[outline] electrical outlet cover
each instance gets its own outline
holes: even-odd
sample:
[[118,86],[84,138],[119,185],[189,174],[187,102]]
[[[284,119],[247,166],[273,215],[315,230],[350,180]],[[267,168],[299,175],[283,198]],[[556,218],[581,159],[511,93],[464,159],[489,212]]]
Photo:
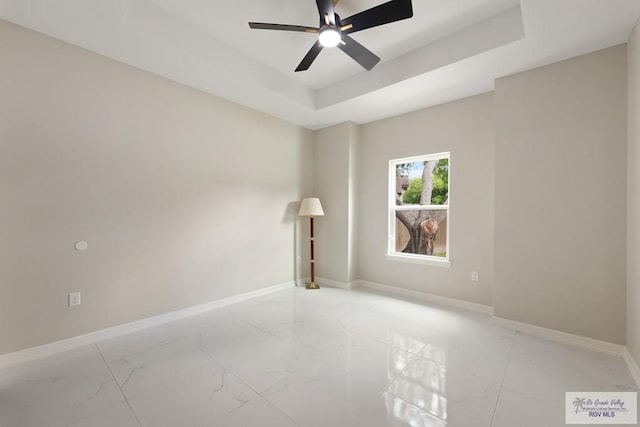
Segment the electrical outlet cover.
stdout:
[[69,293],[69,307],[78,306],[81,304],[81,296],[80,292],[72,292],[74,293]]

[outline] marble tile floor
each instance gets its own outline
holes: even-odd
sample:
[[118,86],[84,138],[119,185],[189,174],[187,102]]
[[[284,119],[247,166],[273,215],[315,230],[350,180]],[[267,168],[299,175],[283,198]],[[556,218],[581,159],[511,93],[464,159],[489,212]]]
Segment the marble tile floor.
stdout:
[[394,298],[370,291],[325,288],[315,291],[291,288],[191,318],[87,346],[0,371],[0,427],[202,427],[206,426],[313,427],[391,426],[434,427],[545,427],[564,426],[564,392],[569,391],[637,391],[637,387],[622,359],[529,336],[495,325],[489,316]]

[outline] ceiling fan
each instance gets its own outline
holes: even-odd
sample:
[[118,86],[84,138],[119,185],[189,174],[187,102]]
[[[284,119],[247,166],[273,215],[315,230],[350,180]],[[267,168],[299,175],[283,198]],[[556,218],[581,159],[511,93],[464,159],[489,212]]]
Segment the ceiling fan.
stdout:
[[301,32],[318,34],[318,39],[295,70],[296,72],[308,69],[324,47],[338,47],[367,70],[371,70],[381,59],[353,39],[348,34],[412,17],[413,13],[411,0],[392,0],[346,18],[341,19],[334,9],[339,0],[316,0],[320,21],[318,28],[303,26],[267,23],[249,22],[250,29],[259,29]]

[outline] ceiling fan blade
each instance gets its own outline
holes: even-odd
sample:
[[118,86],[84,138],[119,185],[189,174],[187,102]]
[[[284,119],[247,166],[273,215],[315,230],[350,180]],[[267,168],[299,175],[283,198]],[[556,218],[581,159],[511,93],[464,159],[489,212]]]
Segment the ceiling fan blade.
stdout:
[[300,26],[296,25],[276,24],[269,23],[265,23],[249,22],[249,27],[253,29],[275,30],[290,31],[301,32],[314,33],[318,33],[319,29],[312,27]]
[[[333,0],[316,0],[317,5],[320,17],[321,25],[335,25],[335,14]],[[328,23],[324,21],[328,19]]]
[[353,26],[344,30],[342,34],[347,34],[390,23],[413,17],[412,0],[392,0],[349,17],[341,20],[341,25],[344,27],[350,24]]
[[309,51],[295,70],[296,72],[308,70],[311,65],[323,48],[319,41],[316,42]]
[[371,70],[381,59],[377,56],[353,39],[347,35],[343,33],[342,38],[343,43],[338,44],[338,47],[367,70]]

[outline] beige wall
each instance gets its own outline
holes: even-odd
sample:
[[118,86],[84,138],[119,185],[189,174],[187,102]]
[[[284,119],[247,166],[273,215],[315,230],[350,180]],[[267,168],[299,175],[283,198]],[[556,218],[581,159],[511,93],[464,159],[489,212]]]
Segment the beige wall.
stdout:
[[494,307],[496,316],[620,344],[625,344],[626,196],[626,62],[625,46],[618,46],[497,80],[495,94],[496,127],[495,274]]
[[[494,201],[493,94],[486,94],[364,125],[361,130],[360,153],[358,160],[359,209],[357,214],[358,234],[357,249],[360,279],[487,305],[492,305],[493,271],[493,205]],[[388,162],[392,159],[435,153],[451,151],[451,181],[450,242],[451,268],[421,265],[387,260]],[[480,282],[471,282],[471,271],[479,271]]]
[[316,219],[316,246],[317,250],[316,263],[316,273],[318,277],[345,284],[350,283],[355,277],[355,263],[353,247],[355,229],[353,219],[356,206],[354,201],[356,161],[359,127],[352,123],[345,123],[316,131],[314,137],[314,179],[316,195],[321,199],[326,216]]
[[640,23],[637,23],[627,46],[628,68],[628,150],[627,158],[628,172],[627,204],[627,334],[627,346],[637,363],[640,363],[640,165]]
[[[313,137],[312,132],[13,25],[0,20],[0,272],[0,354],[294,280],[295,276],[297,201],[313,192]],[[67,309],[67,292],[82,291],[82,306]],[[86,252],[74,251],[74,241],[87,240],[90,246]]]

